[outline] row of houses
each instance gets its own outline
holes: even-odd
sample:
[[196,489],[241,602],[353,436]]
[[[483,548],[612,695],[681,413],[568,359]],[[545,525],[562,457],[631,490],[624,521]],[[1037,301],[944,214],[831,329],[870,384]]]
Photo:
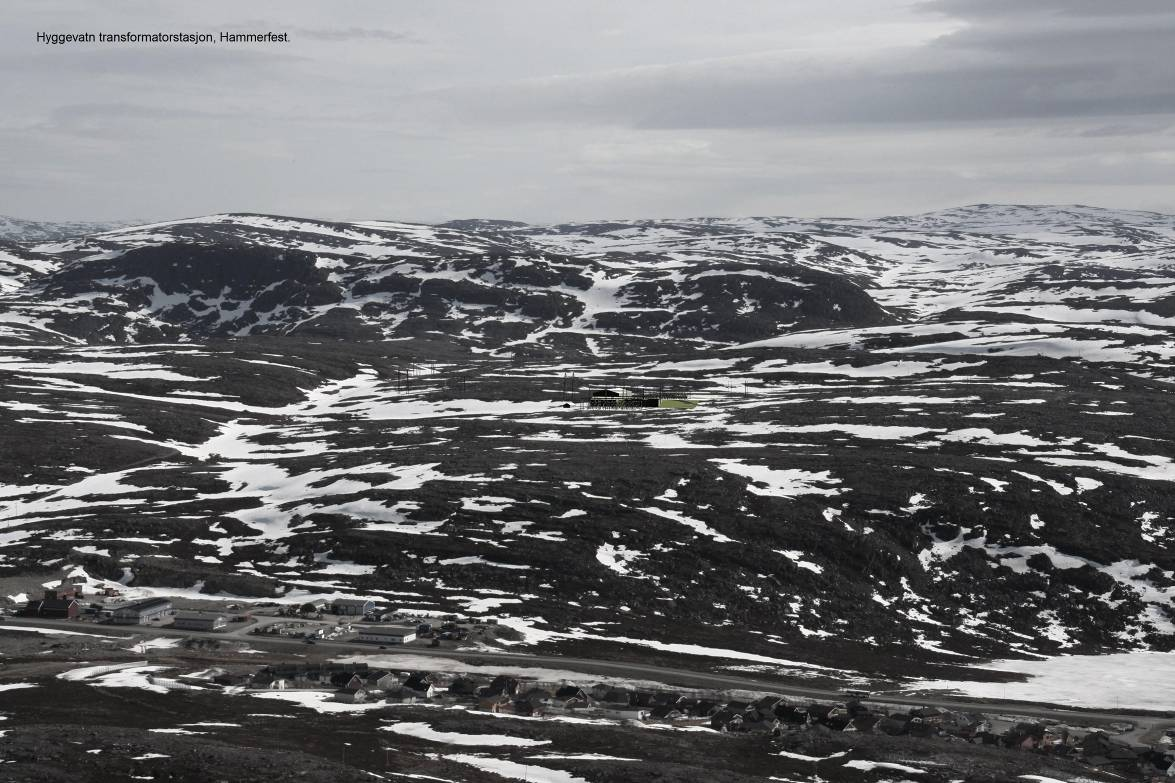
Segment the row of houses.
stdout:
[[879,711],[861,702],[795,704],[778,695],[765,695],[753,701],[733,700],[667,691],[647,691],[600,684],[584,687],[568,682],[549,683],[501,675],[491,678],[423,672],[399,672],[370,668],[365,664],[267,666],[250,677],[248,687],[264,689],[314,688],[331,690],[338,701],[405,703],[441,700],[469,703],[489,712],[536,716],[576,713],[616,719],[667,723],[680,726],[704,726],[720,732],[762,732],[779,735],[812,730],[872,733],[894,736],[945,737],[976,743],[1066,756],[1097,767],[1148,771],[1175,769],[1175,754],[1170,747],[1132,745],[1101,732],[1076,732],[1059,725],[1017,724],[1000,733],[994,733],[990,722],[981,714],[927,707],[898,711]]
[[[369,669],[366,664],[325,664],[296,666],[267,666],[256,673],[248,684],[253,688],[272,690],[306,689],[333,690],[335,700],[350,702],[382,700],[391,703],[412,703],[441,699],[469,703],[489,712],[538,716],[586,711],[594,716],[628,720],[669,722],[696,725],[710,725],[714,716],[723,710],[725,703],[668,692],[650,692],[620,689],[605,684],[586,688],[567,682],[547,683],[504,676],[481,678],[464,675],[454,677],[426,672],[397,672]],[[765,710],[780,702],[775,696],[770,705],[760,704]]]
[[[810,704],[805,706],[780,703],[772,711],[777,721],[774,733],[784,733],[790,729],[820,729],[849,732],[867,732],[894,736],[945,737],[981,744],[1068,758],[1096,768],[1123,773],[1137,773],[1147,777],[1158,775],[1175,776],[1175,749],[1169,743],[1152,746],[1128,742],[1099,730],[1077,729],[1058,724],[1018,722],[1001,732],[995,732],[990,721],[978,714],[928,707],[899,712],[874,712],[859,701],[844,704]],[[746,731],[770,719],[762,709],[767,702],[762,700],[752,706],[731,702],[713,717],[712,727],[721,731]]]

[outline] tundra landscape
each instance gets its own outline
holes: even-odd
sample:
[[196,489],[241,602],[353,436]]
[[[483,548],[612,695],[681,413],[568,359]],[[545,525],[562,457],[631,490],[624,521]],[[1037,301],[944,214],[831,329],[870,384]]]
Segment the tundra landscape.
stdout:
[[[1171,769],[1175,635],[1171,426],[1175,312],[1175,216],[1091,207],[984,205],[876,219],[711,218],[536,225],[491,219],[424,224],[225,214],[144,225],[60,225],[0,220],[0,735],[0,780],[154,780],[733,781],[1147,780]],[[124,623],[119,611],[155,599],[163,614]]]

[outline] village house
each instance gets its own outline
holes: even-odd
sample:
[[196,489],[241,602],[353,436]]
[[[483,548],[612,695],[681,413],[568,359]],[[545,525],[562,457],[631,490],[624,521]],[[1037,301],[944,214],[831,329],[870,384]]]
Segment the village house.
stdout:
[[1113,738],[1102,732],[1095,731],[1085,735],[1078,744],[1082,758],[1089,765],[1104,768],[1112,768],[1122,766],[1128,767],[1137,763],[1140,757],[1148,753],[1149,749],[1142,746],[1133,746],[1121,740]]
[[591,694],[597,701],[607,705],[618,705],[631,706],[636,696],[634,691],[605,686],[594,686],[591,691]]
[[713,730],[725,733],[729,732],[742,731],[744,724],[743,714],[739,711],[728,709],[722,709],[713,715],[710,720],[710,726]]
[[414,690],[403,685],[390,687],[385,693],[385,701],[389,703],[394,703],[411,704],[430,701],[438,692],[434,685],[430,685],[423,691]]
[[834,705],[821,722],[821,724],[836,731],[843,731],[853,718],[853,714],[846,705]]
[[951,714],[946,711],[936,707],[925,707],[911,710],[910,714],[912,718],[918,719],[923,723],[936,729],[942,726]]
[[44,593],[46,598],[68,599],[69,598],[79,599],[84,598],[85,584],[68,578],[63,578],[55,585],[45,588]]
[[256,689],[275,690],[284,690],[290,687],[290,683],[287,678],[278,675],[271,671],[264,670],[254,675],[249,687]]
[[649,716],[649,710],[645,708],[635,707],[630,705],[608,704],[600,704],[596,710],[596,714],[606,717],[622,720],[626,720],[644,722]]
[[552,695],[550,691],[536,687],[532,687],[523,692],[519,692],[514,700],[514,712],[519,715],[530,716],[537,716],[545,714],[551,703]]
[[510,706],[514,714],[527,717],[542,717],[547,713],[546,706],[539,702],[537,703],[524,698],[514,699]]
[[76,619],[81,611],[80,604],[72,594],[54,589],[46,589],[43,598],[32,600],[18,613],[25,616],[61,619]]
[[364,703],[367,699],[368,693],[365,688],[348,686],[335,691],[332,700],[347,703]]
[[717,702],[709,699],[688,698],[681,701],[678,707],[688,716],[694,718],[709,718],[720,710],[724,706]]
[[796,705],[780,704],[775,708],[774,713],[776,717],[784,723],[796,726],[801,726],[807,724],[809,719],[807,707]]
[[969,713],[957,712],[950,712],[945,716],[941,726],[942,730],[951,735],[967,739],[973,738],[981,731],[985,730],[990,731],[991,725],[980,716]]
[[879,720],[879,716],[866,714],[855,717],[848,723],[844,729],[845,732],[872,732]]
[[545,706],[551,703],[553,696],[552,692],[542,687],[533,686],[519,694],[518,698],[525,699],[533,703],[540,704]]
[[[606,695],[617,690],[614,686],[604,683],[596,683],[589,688],[588,692],[591,697],[597,701],[604,701]],[[626,704],[628,701],[628,696],[626,691],[623,700]]]
[[568,711],[573,711],[591,706],[592,700],[582,688],[574,685],[564,685],[556,690],[551,706]]
[[513,709],[513,700],[509,695],[501,693],[496,694],[480,695],[477,696],[477,709],[494,713],[500,713],[511,712]]
[[419,698],[431,699],[435,697],[437,690],[433,675],[426,673],[413,673],[402,683],[401,688],[406,691]]
[[367,674],[365,678],[365,686],[369,691],[373,690],[386,691],[399,686],[400,682],[399,677],[393,673],[388,671],[375,671]]
[[762,697],[753,704],[754,708],[760,715],[763,720],[772,720],[776,717],[776,709],[785,703],[782,696],[769,695]]
[[494,678],[489,685],[478,688],[477,695],[480,698],[494,697],[502,695],[509,697],[514,697],[518,691],[519,683],[517,679],[499,675]]
[[332,673],[329,680],[331,685],[336,688],[356,690],[365,688],[365,680],[356,673],[343,671]]
[[486,683],[466,676],[457,676],[450,684],[447,689],[448,695],[459,697],[474,697],[480,688],[485,687]]
[[685,717],[683,711],[672,705],[659,705],[652,707],[649,711],[649,719],[662,722],[672,722]]

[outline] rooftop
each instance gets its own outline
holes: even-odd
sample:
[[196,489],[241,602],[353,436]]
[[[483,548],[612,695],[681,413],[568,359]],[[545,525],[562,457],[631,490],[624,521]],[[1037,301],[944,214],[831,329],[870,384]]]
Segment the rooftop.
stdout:
[[174,616],[177,619],[205,619],[209,620],[216,619],[223,619],[227,620],[227,615],[216,612],[194,611],[185,611],[181,610],[176,612]]
[[141,611],[172,605],[171,599],[155,597],[128,604],[115,608],[115,611],[122,611],[126,610]]

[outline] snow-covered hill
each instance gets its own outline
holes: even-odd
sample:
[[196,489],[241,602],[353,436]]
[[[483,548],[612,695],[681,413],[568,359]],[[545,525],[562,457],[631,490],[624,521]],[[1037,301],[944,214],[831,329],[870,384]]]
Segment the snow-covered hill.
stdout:
[[0,340],[72,339],[95,342],[143,342],[271,333],[327,333],[361,339],[399,339],[434,333],[485,351],[506,351],[529,347],[586,350],[591,336],[628,341],[664,338],[708,344],[763,339],[792,329],[878,325],[894,321],[851,277],[802,262],[808,254],[854,255],[800,235],[775,246],[771,254],[604,253],[569,256],[522,234],[469,232],[450,228],[380,222],[342,224],[252,215],[226,215],[118,230],[66,242],[39,244],[29,249],[53,261],[44,275],[0,298]]
[[50,222],[26,220],[0,215],[0,240],[19,242],[40,242],[67,239],[106,231],[126,225],[122,222]]
[[993,353],[1100,358],[1166,359],[1170,354],[1169,332],[1175,320],[1175,216],[1084,207],[1003,206],[980,205],[921,215],[870,220],[831,219],[804,221],[786,218],[710,219],[567,225],[523,230],[539,243],[573,253],[653,253],[672,257],[770,259],[795,247],[796,237],[819,242],[816,252],[797,253],[798,264],[848,277],[902,324],[895,327],[801,331],[769,344],[803,347],[863,347],[943,353]]
[[[908,673],[911,650],[940,663],[976,656],[1175,645],[1175,458],[1170,291],[1175,282],[1171,217],[1080,208],[982,206],[906,218],[805,221],[777,218],[612,222],[540,227],[470,220],[441,226],[226,215],[116,230],[69,241],[5,246],[8,284],[0,298],[0,575],[73,567],[149,590],[296,601],[311,595],[369,595],[419,611],[495,615],[527,645],[611,655],[637,649],[743,667],[790,670],[792,661]],[[694,410],[596,411],[580,406],[593,388],[636,387],[701,400]]]

